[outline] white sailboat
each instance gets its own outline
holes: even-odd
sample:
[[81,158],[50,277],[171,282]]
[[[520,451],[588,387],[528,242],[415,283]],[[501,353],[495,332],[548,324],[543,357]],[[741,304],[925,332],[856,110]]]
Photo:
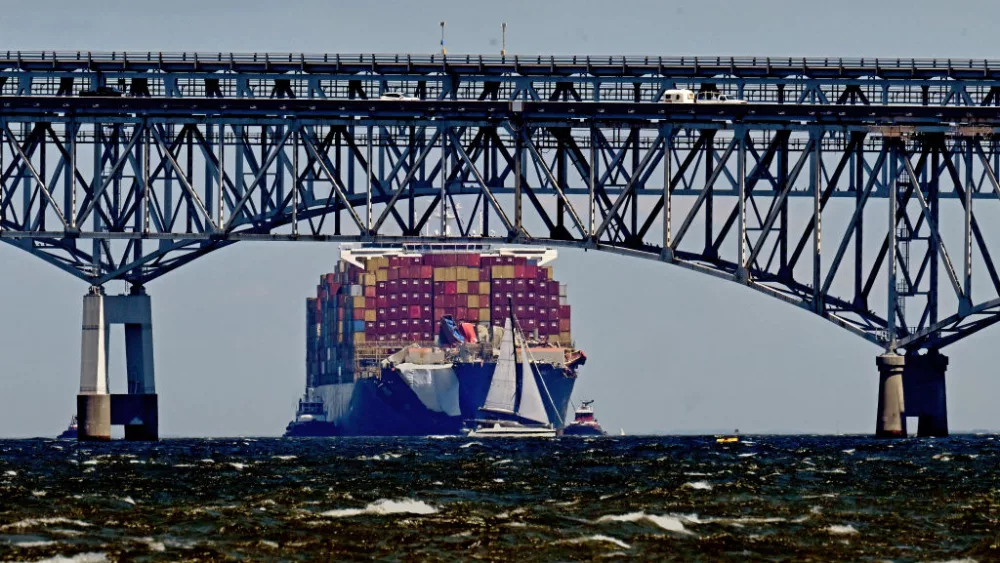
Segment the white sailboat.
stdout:
[[484,405],[480,411],[512,418],[477,420],[475,428],[469,432],[469,437],[555,437],[556,428],[549,421],[536,380],[536,376],[528,357],[527,344],[522,337],[522,371],[521,386],[517,385],[514,343],[514,331],[509,317],[505,322],[497,364]]

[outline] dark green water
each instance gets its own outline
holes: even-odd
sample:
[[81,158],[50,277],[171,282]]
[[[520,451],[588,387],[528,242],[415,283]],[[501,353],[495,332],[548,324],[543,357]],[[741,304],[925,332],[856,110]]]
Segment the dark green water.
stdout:
[[32,440],[0,441],[0,560],[38,561],[394,560],[405,561],[511,560],[532,561],[603,560],[730,560],[899,561],[1000,560],[1000,437],[989,435],[883,441],[865,437],[757,436],[737,444],[718,445],[709,437],[627,437],[475,442],[465,438],[419,439],[255,439],[167,440],[154,444],[79,444],[71,441]]

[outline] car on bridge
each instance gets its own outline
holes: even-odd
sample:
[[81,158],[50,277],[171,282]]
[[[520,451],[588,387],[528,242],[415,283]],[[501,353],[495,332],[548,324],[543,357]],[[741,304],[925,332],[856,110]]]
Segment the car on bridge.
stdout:
[[85,97],[122,97],[122,92],[112,87],[106,86],[99,86],[95,88],[80,91],[78,96]]
[[671,89],[665,90],[660,99],[660,103],[675,103],[686,104],[690,103],[705,104],[747,104],[745,100],[729,97],[717,91],[701,91],[696,94],[691,89]]
[[402,92],[393,91],[389,91],[382,94],[379,99],[385,101],[419,101],[419,98],[412,96],[410,96]]

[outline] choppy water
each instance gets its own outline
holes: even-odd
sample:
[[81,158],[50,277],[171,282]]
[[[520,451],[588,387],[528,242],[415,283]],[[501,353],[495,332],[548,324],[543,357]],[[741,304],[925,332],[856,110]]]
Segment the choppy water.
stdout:
[[961,436],[945,439],[878,441],[868,437],[758,437],[736,444],[718,445],[708,437],[625,437],[511,441],[474,441],[464,438],[418,439],[257,439],[167,440],[154,444],[83,444],[46,440],[0,441],[0,559],[36,561],[317,560],[590,560],[607,558],[662,560],[805,560],[984,561],[1000,559],[1000,436]]

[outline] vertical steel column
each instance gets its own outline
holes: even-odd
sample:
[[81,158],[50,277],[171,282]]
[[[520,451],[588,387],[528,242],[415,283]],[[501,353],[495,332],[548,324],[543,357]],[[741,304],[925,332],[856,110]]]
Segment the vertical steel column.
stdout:
[[373,127],[369,124],[367,127],[367,143],[366,172],[367,176],[366,195],[366,235],[370,235],[372,230],[372,209],[373,163]]
[[[864,254],[863,238],[864,212],[863,202],[864,188],[866,186],[865,177],[864,146],[862,138],[856,147],[855,153],[852,157],[852,163],[854,167],[854,172],[852,181],[855,191],[855,204],[858,211],[858,219],[856,223],[854,232],[855,252],[854,277],[854,293],[855,299],[859,299],[863,294]],[[873,169],[872,174],[877,173]]]
[[298,231],[297,214],[299,203],[300,174],[299,157],[299,150],[301,127],[297,125],[293,132],[293,174],[292,197],[292,220],[291,227],[293,236],[298,236]]
[[151,135],[150,125],[148,121],[144,121],[143,156],[142,172],[143,178],[143,186],[141,211],[143,218],[143,233],[148,234],[150,230],[150,211],[149,207],[150,185],[150,175]]
[[[673,135],[672,126],[666,124],[662,129],[662,134],[664,139],[663,148],[664,154],[663,159],[664,165],[663,188],[663,248],[665,252],[669,252],[672,244],[671,228],[672,212],[672,169]],[[593,198],[593,191],[590,196]]]
[[738,187],[738,251],[739,263],[736,274],[737,279],[741,281],[747,281],[746,264],[747,260],[746,235],[746,132],[746,127],[741,125],[736,128],[735,134],[739,135],[739,141],[737,159]]
[[217,207],[218,223],[221,227],[226,224],[224,204],[225,200],[225,155],[226,149],[225,142],[226,130],[224,124],[220,124],[219,128],[218,155],[218,175],[219,187]]
[[713,186],[708,184],[712,178],[715,162],[714,150],[715,142],[715,130],[707,130],[704,134],[706,135],[705,156],[705,170],[706,196],[704,205],[705,207],[705,248],[704,253],[714,259],[713,232],[713,223],[714,207]]
[[895,182],[895,173],[898,167],[897,143],[893,140],[883,137],[883,143],[889,144],[889,165],[887,169],[891,171],[892,182],[886,184],[889,205],[888,226],[887,293],[887,303],[886,325],[888,348],[889,351],[896,349],[896,314],[898,304],[896,286],[897,262],[896,222],[898,202],[898,192]]
[[[928,296],[929,326],[938,323],[938,310],[939,254],[940,250],[938,238],[934,236],[929,236],[929,274],[930,292]],[[931,218],[935,227],[940,231],[941,224],[939,219],[940,205],[939,195],[940,185],[939,179],[940,153],[936,145],[931,145],[931,158],[928,195]],[[924,166],[924,173],[927,173],[928,167]]]
[[965,298],[966,304],[971,304],[972,296],[972,231],[971,227],[973,195],[975,184],[973,174],[973,139],[970,135],[964,138],[965,158],[965,210],[963,227],[964,231],[964,266],[963,270]]
[[448,170],[447,162],[450,127],[442,124],[441,147],[441,165],[440,169],[441,173],[440,210],[440,236],[446,236],[447,218],[447,192]]
[[66,173],[65,182],[67,193],[68,206],[64,214],[70,227],[75,229],[76,225],[76,189],[77,183],[76,179],[77,165],[76,121],[71,119],[66,125],[65,133],[67,138],[64,140],[70,159]]
[[594,238],[596,225],[596,214],[595,195],[597,168],[598,160],[597,162],[596,148],[597,138],[595,134],[596,130],[595,124],[591,123],[590,128],[590,134],[589,161],[590,159],[588,185],[589,190],[588,197],[589,235],[592,240]]
[[523,232],[522,217],[522,178],[523,156],[523,138],[524,132],[523,127],[515,136],[514,170],[515,174],[514,195],[515,217],[515,226],[519,234]]
[[821,205],[821,194],[823,190],[822,151],[822,143],[823,133],[822,129],[816,128],[809,131],[814,140],[812,157],[813,171],[810,182],[813,189],[813,216],[814,220],[813,237],[813,303],[817,314],[822,314],[825,308],[822,297],[821,288],[821,232],[822,228]]

